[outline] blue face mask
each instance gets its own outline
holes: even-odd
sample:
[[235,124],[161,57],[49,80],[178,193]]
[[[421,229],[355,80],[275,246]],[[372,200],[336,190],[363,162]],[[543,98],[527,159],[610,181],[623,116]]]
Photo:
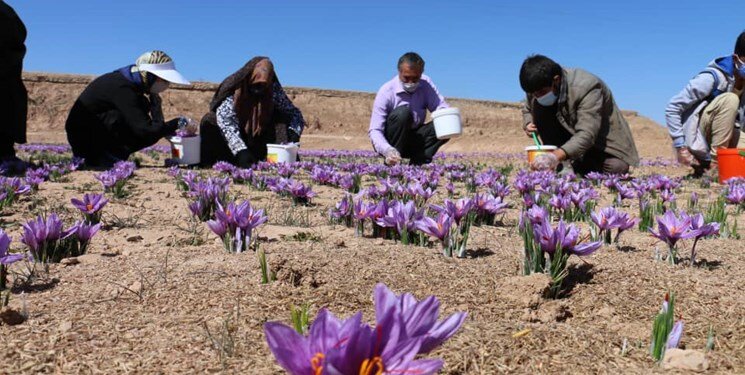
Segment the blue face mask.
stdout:
[[542,106],[547,107],[553,106],[556,102],[558,98],[556,94],[551,90],[546,94],[540,97],[536,98],[537,102]]

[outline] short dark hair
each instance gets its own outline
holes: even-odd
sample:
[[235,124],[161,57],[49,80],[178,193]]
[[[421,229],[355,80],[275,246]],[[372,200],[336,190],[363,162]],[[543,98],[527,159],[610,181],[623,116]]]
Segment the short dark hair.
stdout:
[[420,55],[414,52],[408,52],[399,57],[397,68],[400,69],[401,65],[405,64],[408,65],[416,66],[423,70],[425,65],[424,61]]
[[745,56],[745,31],[743,31],[738,37],[735,46],[734,53],[739,56]]
[[552,86],[554,77],[558,75],[562,75],[562,67],[554,61],[547,57],[542,55],[531,55],[525,59],[520,70],[520,84],[523,90],[527,93],[533,93],[546,87]]

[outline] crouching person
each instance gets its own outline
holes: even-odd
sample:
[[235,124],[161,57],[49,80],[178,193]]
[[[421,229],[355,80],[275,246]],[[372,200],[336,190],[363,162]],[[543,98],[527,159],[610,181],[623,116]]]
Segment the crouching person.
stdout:
[[745,31],[737,39],[733,55],[718,58],[711,62],[708,67],[691,79],[683,90],[671,99],[666,109],[666,124],[676,150],[676,155],[679,163],[694,168],[694,175],[700,175],[709,168],[716,155],[717,149],[738,147],[745,120],[745,102],[742,95],[745,84]]
[[520,83],[527,96],[523,106],[523,128],[530,137],[536,131],[544,144],[558,146],[555,152],[537,155],[531,166],[534,170],[554,170],[565,160],[570,161],[575,174],[584,175],[591,172],[618,174],[628,173],[630,166],[637,166],[639,162],[637,150],[629,126],[619,110],[607,85],[597,77],[585,70],[564,68],[549,58],[541,55],[533,55],[525,60],[520,71]]
[[267,160],[267,144],[276,143],[293,143],[298,142],[305,126],[305,122],[301,112],[288,97],[277,78],[273,64],[269,58],[260,56],[252,59],[239,70],[224,80],[218,88],[210,104],[210,112],[203,117],[200,128],[201,140],[201,160],[203,166],[210,166],[219,161],[225,161],[242,168],[250,168],[254,163]]
[[[154,144],[164,137],[175,134],[179,124],[179,118],[168,121],[164,120],[160,94],[169,88],[170,83],[190,84],[176,69],[173,60],[162,51],[150,51],[140,56],[135,63],[94,79],[81,94],[72,107],[66,122],[66,133],[74,155],[84,159],[87,167],[99,169],[108,169],[118,161],[128,159],[131,154]],[[198,126],[194,123],[183,129],[190,134],[196,132]]]
[[410,52],[403,55],[398,62],[398,75],[380,88],[374,101],[368,134],[376,152],[383,156],[387,165],[392,166],[400,163],[402,158],[408,158],[413,165],[429,164],[438,150],[448,140],[438,140],[432,122],[424,123],[427,109],[431,112],[449,106],[430,78],[424,74],[424,61],[418,54]]

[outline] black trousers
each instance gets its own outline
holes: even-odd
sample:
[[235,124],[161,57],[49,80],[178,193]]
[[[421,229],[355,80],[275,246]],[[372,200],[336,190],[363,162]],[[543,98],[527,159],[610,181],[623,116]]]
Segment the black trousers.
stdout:
[[[275,111],[272,117],[272,125],[262,131],[258,136],[248,136],[241,128],[240,135],[247,148],[250,165],[267,159],[267,144],[294,142],[299,142],[299,136],[289,129],[287,125],[291,120],[290,114]],[[237,156],[232,153],[225,138],[217,124],[217,118],[213,111],[204,116],[200,124],[200,134],[201,138],[200,151],[200,166],[210,167],[221,160],[238,166]]]
[[28,95],[19,70],[17,76],[12,78],[0,78],[0,157],[5,158],[15,157],[14,143],[26,143],[26,131],[28,104]]
[[[572,168],[576,174],[583,176],[591,172],[597,172],[615,174],[623,174],[628,172],[630,167],[627,163],[620,159],[596,148],[590,148],[580,159],[571,161]],[[538,133],[544,144],[548,145],[561,146],[571,138],[571,134],[563,127],[556,117],[556,105],[549,107],[544,107],[536,105],[533,112],[535,125],[538,129]]]
[[438,140],[432,122],[423,125],[416,129],[412,129],[412,125],[414,120],[412,112],[407,106],[400,106],[392,111],[388,116],[386,120],[384,133],[387,141],[400,153],[403,158],[409,158],[412,165],[429,164],[441,146],[448,142],[448,140]]

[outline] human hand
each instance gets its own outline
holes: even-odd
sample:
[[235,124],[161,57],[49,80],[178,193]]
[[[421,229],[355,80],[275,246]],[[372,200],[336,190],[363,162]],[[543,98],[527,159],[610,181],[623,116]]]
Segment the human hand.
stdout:
[[236,166],[243,169],[247,169],[252,167],[254,161],[252,156],[249,151],[244,149],[244,150],[239,151],[236,155]]
[[699,166],[700,164],[696,158],[692,155],[687,147],[681,147],[676,149],[676,153],[677,161],[681,164],[687,166]]
[[532,123],[529,123],[524,129],[528,137],[532,137],[533,133],[537,132],[537,130],[538,130],[536,125]]
[[393,166],[399,164],[401,161],[401,156],[399,152],[394,148],[390,148],[385,154],[385,164],[389,166]]
[[536,156],[531,165],[531,169],[540,171],[547,170],[554,170],[558,167],[559,161],[558,157],[553,153],[544,153]]
[[190,135],[194,135],[198,132],[199,128],[199,124],[195,121],[189,117],[181,116],[178,123],[179,130],[182,130],[185,134]]

